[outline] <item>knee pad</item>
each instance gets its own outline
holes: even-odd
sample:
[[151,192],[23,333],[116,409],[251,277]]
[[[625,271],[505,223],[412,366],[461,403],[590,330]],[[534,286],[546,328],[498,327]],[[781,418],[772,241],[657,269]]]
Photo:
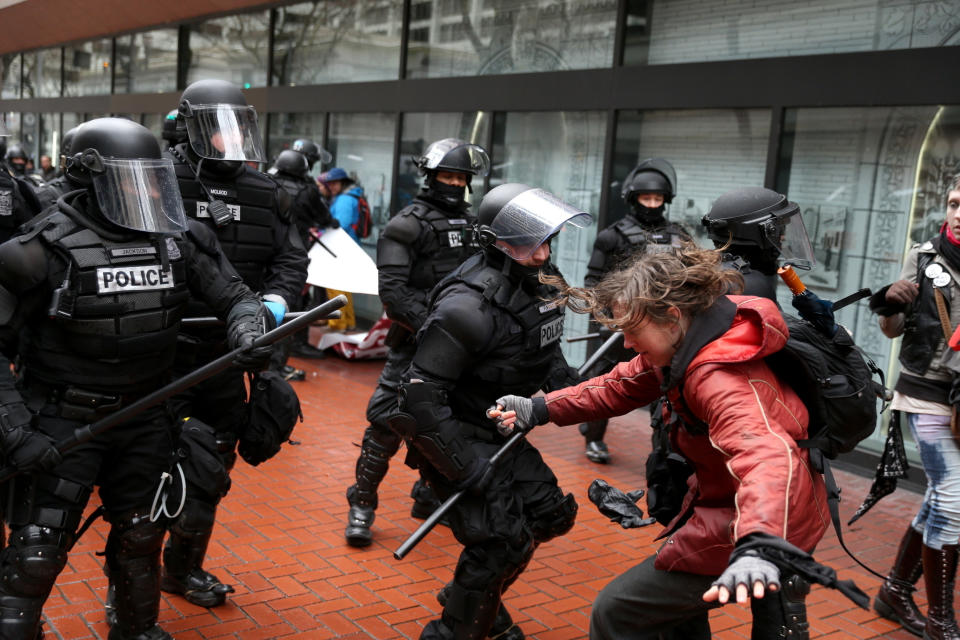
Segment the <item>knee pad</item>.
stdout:
[[193,499],[188,497],[179,516],[170,526],[171,532],[186,536],[204,533],[211,531],[215,522],[216,506],[203,501]]
[[[541,543],[568,532],[574,524],[578,508],[578,506],[572,492],[561,498],[556,497],[539,506],[533,510],[530,516],[530,528],[536,543]],[[559,496],[559,492],[555,495]]]
[[29,524],[12,530],[7,547],[0,556],[0,574],[3,584],[2,590],[8,594],[30,597],[46,597],[66,563],[67,553],[73,534],[63,530]]
[[112,526],[108,537],[106,554],[108,561],[113,561],[119,564],[124,564],[141,558],[154,556],[159,554],[165,532],[165,528],[161,522],[151,522],[149,516],[146,512],[135,511],[118,516],[109,516],[105,518]]

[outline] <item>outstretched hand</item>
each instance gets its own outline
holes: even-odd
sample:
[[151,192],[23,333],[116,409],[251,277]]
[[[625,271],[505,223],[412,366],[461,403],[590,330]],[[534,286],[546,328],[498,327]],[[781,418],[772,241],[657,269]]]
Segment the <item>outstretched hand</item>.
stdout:
[[[761,600],[767,591],[774,592],[779,591],[779,569],[773,564],[757,556],[747,552],[732,562],[721,575],[703,595],[703,600],[707,602],[719,602],[725,605],[730,599],[731,595],[735,594],[736,602],[741,604],[746,603],[750,596]],[[749,588],[752,584],[752,594]]]
[[498,432],[504,436],[509,436],[517,429],[526,432],[535,426],[533,402],[530,398],[512,395],[506,395],[497,399],[495,405],[489,408],[486,412],[487,417],[495,421]]

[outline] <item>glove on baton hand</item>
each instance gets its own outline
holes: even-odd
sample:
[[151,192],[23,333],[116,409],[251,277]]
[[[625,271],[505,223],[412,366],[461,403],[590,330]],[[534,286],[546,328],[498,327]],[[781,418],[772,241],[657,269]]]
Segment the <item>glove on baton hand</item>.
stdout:
[[258,338],[274,328],[273,314],[261,305],[259,313],[255,316],[249,315],[242,316],[228,328],[228,338],[231,349],[244,348],[248,350],[236,356],[234,360],[235,365],[247,371],[260,371],[267,367],[272,353],[272,346],[268,345],[252,349],[248,349],[254,342]]
[[[751,552],[747,551],[730,564],[717,580],[712,583],[711,590],[704,595],[704,600],[712,601],[717,599],[724,604],[729,600],[731,594],[735,594],[737,603],[745,603],[749,595],[761,598],[766,590],[775,591],[779,589],[780,572],[776,565],[763,559]],[[714,591],[718,597],[714,598],[708,596]]]
[[513,395],[500,396],[496,401],[496,405],[487,409],[487,417],[495,420],[499,433],[504,436],[510,436],[516,428],[525,433],[535,426],[533,405],[533,401],[529,398]]

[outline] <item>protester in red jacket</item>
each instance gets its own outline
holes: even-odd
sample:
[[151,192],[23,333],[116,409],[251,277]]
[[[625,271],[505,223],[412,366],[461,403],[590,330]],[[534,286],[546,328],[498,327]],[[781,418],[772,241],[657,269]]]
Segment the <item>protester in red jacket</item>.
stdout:
[[793,546],[810,553],[830,522],[822,476],[810,468],[808,452],[795,443],[807,436],[808,412],[794,391],[780,382],[763,359],[783,347],[789,332],[775,304],[768,299],[724,294],[743,285],[739,272],[722,270],[718,252],[691,249],[677,254],[648,254],[591,289],[566,289],[566,303],[572,310],[593,313],[602,324],[623,329],[626,346],[640,354],[604,375],[532,400],[509,396],[496,401],[505,430],[553,421],[560,426],[620,415],[647,404],[666,392],[672,412],[671,446],[695,468],[680,514],[665,529],[666,540],[657,553],[608,584],[597,598],[592,612],[590,639],[658,638],[660,633],[680,631],[685,638],[710,638],[707,610],[727,602],[733,594],[741,604],[753,595],[754,637],[806,637],[803,597],[810,588],[794,575],[785,575],[756,548]]

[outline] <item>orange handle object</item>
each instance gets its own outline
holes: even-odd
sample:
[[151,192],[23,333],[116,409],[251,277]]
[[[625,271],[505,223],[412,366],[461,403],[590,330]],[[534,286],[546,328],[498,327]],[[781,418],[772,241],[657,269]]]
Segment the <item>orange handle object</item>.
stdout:
[[801,295],[806,291],[806,287],[797,274],[791,265],[787,264],[782,267],[778,268],[778,274],[794,295]]
[[948,346],[955,351],[960,351],[960,326],[958,326],[948,342]]

